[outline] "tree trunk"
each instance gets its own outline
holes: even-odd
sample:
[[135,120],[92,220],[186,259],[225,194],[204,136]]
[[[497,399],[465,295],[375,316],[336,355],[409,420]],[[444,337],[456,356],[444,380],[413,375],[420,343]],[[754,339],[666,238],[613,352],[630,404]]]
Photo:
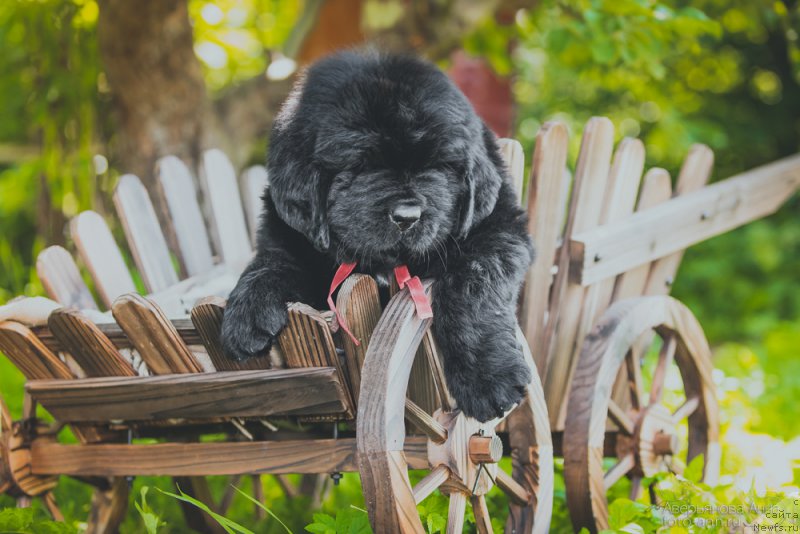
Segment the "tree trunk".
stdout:
[[139,175],[151,192],[155,190],[153,176],[154,162],[165,154],[175,154],[191,165],[195,164],[202,149],[209,106],[201,66],[193,51],[193,38],[186,0],[99,0],[100,11],[98,25],[99,46],[109,84],[112,90],[117,118],[117,136],[114,143],[119,169]]

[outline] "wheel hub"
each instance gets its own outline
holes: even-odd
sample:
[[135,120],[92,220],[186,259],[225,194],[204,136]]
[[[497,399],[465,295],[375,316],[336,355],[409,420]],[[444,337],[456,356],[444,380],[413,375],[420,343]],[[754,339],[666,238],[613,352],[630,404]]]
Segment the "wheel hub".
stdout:
[[495,432],[495,426],[492,422],[482,423],[463,415],[460,411],[446,412],[440,410],[434,413],[434,418],[448,430],[447,438],[442,444],[428,440],[428,458],[432,467],[445,466],[450,470],[450,478],[439,488],[443,492],[448,493],[454,491],[475,495],[484,495],[493,487],[498,468],[497,464],[503,453],[502,442]]
[[642,412],[636,424],[635,443],[635,454],[637,465],[644,476],[652,476],[669,467],[666,457],[678,453],[679,439],[676,426],[670,411],[662,405],[656,404],[648,407]]

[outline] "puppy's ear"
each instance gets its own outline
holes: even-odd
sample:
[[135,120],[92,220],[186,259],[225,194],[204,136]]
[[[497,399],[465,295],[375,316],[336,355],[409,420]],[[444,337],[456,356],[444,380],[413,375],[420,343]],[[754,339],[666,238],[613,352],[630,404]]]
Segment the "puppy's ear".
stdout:
[[327,251],[330,245],[329,231],[327,217],[327,199],[330,185],[330,181],[314,162],[314,134],[303,129],[311,119],[303,115],[300,105],[306,80],[306,71],[301,71],[292,91],[280,110],[273,127],[268,160],[268,166],[270,185],[269,192],[276,210],[281,219],[294,229],[304,235],[320,251]]
[[466,175],[466,190],[461,209],[458,231],[459,237],[466,237],[470,231],[492,212],[496,203],[505,172],[494,135],[486,126],[482,124],[482,134],[479,143],[475,146],[470,155]]
[[299,164],[295,161],[270,166],[270,194],[277,213],[288,225],[305,236],[318,251],[325,252],[330,246],[329,228],[327,217],[327,199],[330,182],[311,165]]

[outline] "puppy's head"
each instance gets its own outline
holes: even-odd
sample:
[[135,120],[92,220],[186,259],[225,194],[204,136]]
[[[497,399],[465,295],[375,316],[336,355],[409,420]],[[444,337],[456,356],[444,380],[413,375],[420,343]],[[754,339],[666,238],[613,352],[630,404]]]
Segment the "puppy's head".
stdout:
[[307,237],[319,251],[334,250],[338,261],[359,261],[363,263],[389,263],[425,256],[447,239],[463,237],[493,210],[504,173],[493,135],[483,125],[464,96],[437,67],[416,58],[347,52],[331,56],[310,67],[301,77],[278,116],[273,129],[269,158],[270,194],[282,220]]

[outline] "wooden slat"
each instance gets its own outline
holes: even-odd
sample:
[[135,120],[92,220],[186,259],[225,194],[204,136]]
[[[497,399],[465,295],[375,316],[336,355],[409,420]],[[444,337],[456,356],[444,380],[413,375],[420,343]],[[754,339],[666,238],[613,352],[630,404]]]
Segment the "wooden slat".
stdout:
[[93,211],[85,211],[71,220],[70,227],[71,234],[81,257],[95,282],[95,286],[104,304],[110,308],[114,300],[124,293],[135,292],[136,288],[120,251],[104,219],[97,213]]
[[[668,200],[671,195],[671,180],[668,172],[660,168],[652,168],[646,173],[637,205],[636,212],[643,211]],[[644,295],[651,264],[646,264],[635,268],[617,277],[613,301]]]
[[5,321],[0,324],[0,349],[28,380],[57,378],[58,379],[71,379],[76,377],[65,364],[38,339],[29,328],[13,321]]
[[[99,323],[95,325],[114,344],[117,349],[132,349],[135,347],[120,326],[116,323]],[[202,344],[202,341],[190,319],[176,319],[171,321],[173,325],[186,345],[195,345]],[[31,328],[32,331],[48,349],[55,353],[67,350],[62,344],[59,339],[54,336],[48,326],[36,326]]]
[[79,270],[70,253],[60,246],[49,246],[38,255],[36,263],[37,274],[50,298],[66,306],[76,307],[80,309],[98,309],[93,296],[81,277]]
[[[355,438],[317,440],[233,442],[181,443],[162,443],[143,445],[105,444],[86,446],[39,442],[33,442],[32,451],[34,474],[61,474],[75,476],[206,476],[262,473],[283,474],[312,474],[334,472],[352,472],[357,470]],[[417,469],[428,467],[425,438],[409,438],[406,443],[405,453],[410,465]]]
[[191,312],[191,319],[201,339],[215,368],[219,371],[250,370],[267,369],[271,367],[270,356],[266,355],[243,361],[236,361],[225,354],[220,341],[220,335],[222,322],[226,301],[220,297],[207,297],[198,302]]
[[157,215],[146,190],[139,178],[131,174],[126,174],[121,177],[115,189],[113,199],[131,251],[145,285],[149,292],[159,291],[176,283],[178,279]]
[[524,185],[524,151],[522,145],[516,139],[502,138],[497,141],[502,155],[505,161],[512,180],[513,188],[516,193],[518,200],[522,203],[523,197],[522,197]]
[[[582,288],[568,285],[568,272],[569,256],[566,247],[561,247],[557,257],[558,270],[554,279],[549,306],[548,321],[545,327],[542,349],[548,353],[544,382],[547,405],[551,410],[551,424],[555,423],[559,413],[563,392],[567,390],[573,344],[578,326],[584,293]],[[600,220],[613,147],[613,125],[607,118],[595,117],[588,122],[585,128],[576,170],[565,235],[565,239],[574,234],[596,226]]]
[[377,284],[370,276],[357,274],[349,277],[342,285],[338,293],[336,303],[348,326],[356,338],[360,341],[360,345],[356,346],[347,334],[340,337],[345,351],[349,385],[357,404],[361,380],[361,370],[372,333],[381,315],[381,307]]
[[128,361],[124,358],[113,344],[95,324],[76,310],[63,308],[52,312],[48,320],[48,325],[51,331],[89,377],[106,376],[137,376],[136,372]]
[[177,374],[145,377],[106,377],[71,380],[34,380],[26,383],[26,390],[59,420],[70,422],[123,420],[128,421],[164,420],[173,418],[206,419],[217,417],[258,417],[270,415],[306,415],[343,413],[345,392],[334,368],[318,368]]
[[636,266],[684,249],[694,244],[770,214],[777,210],[800,187],[800,155],[795,155],[713,184],[694,192],[679,196],[667,202],[615,224],[577,234],[571,239],[570,248],[573,275],[576,282],[584,284],[618,274]]
[[[697,144],[692,146],[681,168],[675,189],[675,196],[684,195],[700,189],[708,182],[713,169],[714,155],[710,148],[704,145]],[[644,295],[665,295],[670,292],[673,281],[683,257],[683,250],[651,262],[647,283],[644,291]]]
[[[323,314],[307,305],[299,303],[290,303],[288,307],[288,323],[279,335],[279,342],[284,354],[287,366],[291,368],[311,367],[315,366],[334,367],[338,374],[340,383],[346,386],[349,372],[338,355],[328,323],[328,316]],[[354,404],[348,387],[347,396],[347,417],[354,417]]]
[[255,165],[245,170],[241,179],[241,194],[252,242],[255,243],[256,234],[263,205],[262,197],[268,184],[268,174],[266,168],[260,165]]
[[[602,201],[603,205],[599,221],[601,226],[627,217],[633,211],[644,167],[645,152],[643,143],[639,139],[625,138],[619,144],[609,174],[606,193]],[[576,330],[574,330],[571,350],[563,354],[569,354],[569,361],[563,366],[569,369],[557,410],[555,405],[548,404],[552,421],[555,416],[554,428],[563,428],[567,407],[563,393],[570,382],[578,359],[583,341],[595,322],[611,302],[614,288],[614,279],[609,279],[594,284],[587,288],[571,285],[569,289],[578,292],[583,290],[584,294]]]
[[213,266],[212,254],[207,231],[198,202],[196,186],[189,169],[180,159],[174,156],[167,156],[158,160],[156,167],[160,186],[164,196],[175,233],[183,266],[188,276],[194,276],[209,271]]
[[[21,324],[10,321],[0,322],[0,351],[21,371],[28,381],[40,379],[55,379],[67,383],[71,382],[75,375],[54,353],[50,351],[32,331]],[[83,442],[93,442],[108,438],[110,434],[104,430],[88,426],[76,425],[72,429],[76,437]]]
[[557,239],[560,233],[563,208],[561,204],[566,201],[562,196],[562,184],[568,149],[568,134],[565,126],[560,123],[549,122],[544,125],[538,134],[532,162],[530,186],[528,192],[527,207],[529,219],[528,231],[534,239],[536,254],[533,264],[528,272],[522,295],[522,302],[520,312],[520,322],[533,354],[540,376],[544,374],[547,352],[543,343],[545,318],[548,307],[548,297],[552,276],[552,268],[555,260]]
[[139,295],[132,293],[121,296],[115,301],[112,307],[114,317],[151,371],[156,374],[185,373],[198,373],[203,371],[202,366],[196,361],[188,347],[182,340],[174,326],[154,303]]
[[216,231],[218,250],[224,262],[229,263],[239,262],[250,257],[252,250],[240,199],[236,176],[233,166],[224,153],[216,149],[204,152],[200,171],[201,183],[206,200],[210,207],[210,214]]

